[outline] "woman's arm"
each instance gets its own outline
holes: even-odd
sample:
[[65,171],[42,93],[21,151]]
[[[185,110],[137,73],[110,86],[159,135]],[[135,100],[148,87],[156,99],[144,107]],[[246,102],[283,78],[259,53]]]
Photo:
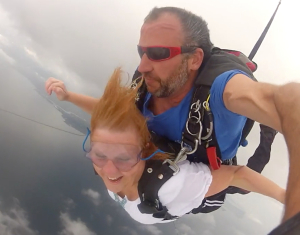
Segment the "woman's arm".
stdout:
[[212,171],[212,176],[213,178],[212,183],[205,197],[211,196],[225,189],[230,186],[234,186],[250,191],[262,194],[273,198],[279,201],[284,204],[285,198],[285,190],[280,187],[272,181],[268,179],[262,175],[256,172],[245,166],[228,166],[222,165],[219,170]]
[[70,102],[82,109],[84,111],[88,113],[88,114],[92,114],[93,110],[95,106],[99,100],[99,99],[94,98],[89,96],[84,95],[72,92],[68,92],[68,97],[64,100]]
[[46,92],[50,95],[54,92],[59,100],[62,101],[67,101],[72,103],[80,108],[89,114],[92,114],[92,112],[99,99],[98,99],[88,96],[68,91],[66,87],[62,81],[54,78],[50,78],[46,81],[45,86],[45,88]]

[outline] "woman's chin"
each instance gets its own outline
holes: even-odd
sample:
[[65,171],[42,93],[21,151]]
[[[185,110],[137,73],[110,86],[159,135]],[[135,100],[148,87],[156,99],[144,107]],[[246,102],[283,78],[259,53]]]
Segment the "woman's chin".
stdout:
[[107,189],[112,192],[117,193],[123,190],[124,187],[122,183],[122,181],[120,178],[119,182],[111,182],[110,180],[106,180],[105,183]]

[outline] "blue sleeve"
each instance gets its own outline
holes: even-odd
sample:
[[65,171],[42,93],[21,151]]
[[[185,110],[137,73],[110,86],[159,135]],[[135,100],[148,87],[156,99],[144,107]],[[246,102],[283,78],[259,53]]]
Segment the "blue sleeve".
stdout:
[[233,113],[226,108],[223,99],[223,95],[225,87],[227,83],[234,75],[239,74],[243,74],[252,79],[248,74],[242,71],[238,70],[231,70],[226,72],[225,72],[218,76],[213,83],[210,92],[210,101],[209,103],[211,108],[214,112],[214,115],[223,114],[227,112]]

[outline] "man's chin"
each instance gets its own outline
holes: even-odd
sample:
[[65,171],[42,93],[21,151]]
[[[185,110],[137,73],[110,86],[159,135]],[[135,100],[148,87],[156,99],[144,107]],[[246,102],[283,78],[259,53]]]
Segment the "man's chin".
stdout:
[[147,90],[151,95],[156,96],[157,92],[158,94],[158,89],[151,86],[148,86],[147,84]]

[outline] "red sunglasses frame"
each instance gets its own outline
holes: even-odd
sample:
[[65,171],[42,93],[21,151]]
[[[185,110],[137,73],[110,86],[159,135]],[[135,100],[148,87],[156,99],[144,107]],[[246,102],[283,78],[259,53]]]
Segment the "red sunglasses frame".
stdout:
[[[156,62],[158,62],[168,60],[180,54],[189,53],[193,51],[199,47],[194,46],[190,47],[184,46],[180,47],[176,47],[160,46],[151,46],[147,47],[139,46],[138,44],[137,48],[139,52],[140,50],[140,48],[143,53],[144,54],[140,55],[141,59],[143,55],[146,54],[149,60]],[[148,47],[149,48],[165,48],[169,49],[170,54],[169,57],[161,59],[157,59],[157,60],[150,58],[147,52]]]

